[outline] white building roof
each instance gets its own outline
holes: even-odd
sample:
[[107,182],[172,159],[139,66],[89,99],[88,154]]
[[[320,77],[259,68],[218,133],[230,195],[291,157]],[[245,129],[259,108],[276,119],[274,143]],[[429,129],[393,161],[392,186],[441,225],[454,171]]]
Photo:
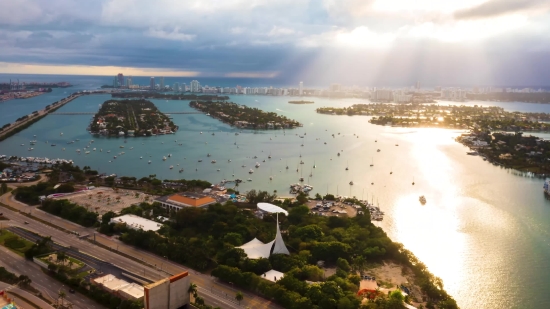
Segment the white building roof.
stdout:
[[129,285],[129,282],[125,281],[114,276],[110,274],[94,279],[95,282],[102,285],[106,288],[111,291],[117,291],[123,287]]
[[138,284],[135,283],[131,283],[119,289],[119,292],[122,292],[133,297],[133,298],[138,299],[142,298],[144,295],[144,287]]
[[284,277],[284,273],[274,270],[270,270],[262,275],[262,279],[263,278],[270,281],[275,282],[283,278]]
[[162,226],[162,224],[131,214],[121,216],[112,218],[110,222],[113,223],[125,223],[131,228],[136,229],[140,229],[146,231],[155,231],[159,230]]

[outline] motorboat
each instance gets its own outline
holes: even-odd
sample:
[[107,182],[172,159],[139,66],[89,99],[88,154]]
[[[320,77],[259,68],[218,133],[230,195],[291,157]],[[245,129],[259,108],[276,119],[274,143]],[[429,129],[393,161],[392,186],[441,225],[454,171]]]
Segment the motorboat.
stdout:
[[350,185],[354,185],[353,181],[350,181],[349,183]]
[[163,156],[163,161],[166,161],[167,157],[166,159],[166,156]]
[[169,169],[173,169],[173,165],[172,164],[169,168]]
[[151,160],[150,161],[149,159],[148,164],[151,164]]
[[198,162],[202,162],[204,160],[200,159],[199,158]]
[[253,171],[255,170],[251,169],[249,170],[249,174],[251,174],[255,172]]
[[422,205],[426,204],[427,201],[426,200],[425,195],[424,197],[423,195],[419,197],[419,200]]
[[216,163],[216,160],[212,160],[211,163],[214,163],[212,164]]
[[260,163],[256,162],[255,167],[258,168],[260,167]]

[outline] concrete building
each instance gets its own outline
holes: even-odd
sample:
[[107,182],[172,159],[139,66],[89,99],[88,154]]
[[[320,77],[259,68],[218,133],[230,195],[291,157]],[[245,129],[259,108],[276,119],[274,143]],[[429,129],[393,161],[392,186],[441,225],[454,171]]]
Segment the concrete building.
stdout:
[[124,75],[121,73],[120,72],[117,76],[117,81],[119,86],[123,86],[124,84]]
[[187,271],[179,274],[169,277],[148,285],[144,286],[144,295],[145,293],[144,301],[145,309],[170,309],[187,308],[190,301],[188,291],[190,284],[190,279]]
[[177,92],[181,91],[179,89],[179,83],[177,82],[175,82],[173,86],[173,91]]
[[146,231],[155,231],[159,230],[162,226],[162,224],[131,214],[121,216],[112,218],[109,223],[125,223],[129,228],[136,229],[140,229]]
[[374,91],[373,96],[373,100],[376,101],[380,101],[389,102],[393,100],[393,94],[392,90],[388,89],[378,89]]
[[132,88],[133,83],[132,81],[132,77],[130,76],[126,78],[126,84],[127,88],[130,88],[128,89]]
[[164,77],[160,77],[160,83],[159,81],[160,85],[160,90],[165,90],[165,88]]
[[302,96],[303,94],[303,84],[302,80],[299,84],[299,95]]
[[150,84],[149,86],[151,90],[154,90],[155,88],[155,77],[151,77],[150,80]]
[[111,274],[110,274],[90,280],[92,283],[102,287],[106,291],[112,294],[120,297],[126,299],[134,300],[138,300],[143,299],[144,295],[144,287],[138,284],[134,283],[130,283],[124,280],[118,278]]
[[206,207],[209,205],[216,203],[216,200],[206,195],[188,192],[183,193],[179,193],[167,196],[164,196],[156,199],[165,209],[177,211],[185,207]]
[[200,92],[200,83],[196,80],[192,80],[190,84],[190,92]]

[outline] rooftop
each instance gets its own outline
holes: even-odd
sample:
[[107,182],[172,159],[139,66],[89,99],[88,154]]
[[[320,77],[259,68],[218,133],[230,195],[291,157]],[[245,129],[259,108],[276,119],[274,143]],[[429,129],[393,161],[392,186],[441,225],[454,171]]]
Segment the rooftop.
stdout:
[[159,230],[162,226],[162,224],[131,214],[121,216],[117,217],[111,219],[110,223],[126,223],[130,227],[136,229],[140,229],[146,231],[155,231]]
[[144,295],[144,290],[143,286],[140,285],[135,283],[131,283],[119,289],[119,291],[121,291],[131,296],[136,299],[139,299],[143,297]]
[[167,198],[167,202],[173,202],[195,207],[199,207],[207,205],[216,202],[216,200],[208,196],[202,194],[187,192],[183,193],[179,193],[172,195]]
[[112,291],[117,291],[123,287],[129,285],[129,282],[123,280],[118,278],[111,274],[109,274],[102,277],[99,277],[92,280],[97,283],[102,285],[108,289]]

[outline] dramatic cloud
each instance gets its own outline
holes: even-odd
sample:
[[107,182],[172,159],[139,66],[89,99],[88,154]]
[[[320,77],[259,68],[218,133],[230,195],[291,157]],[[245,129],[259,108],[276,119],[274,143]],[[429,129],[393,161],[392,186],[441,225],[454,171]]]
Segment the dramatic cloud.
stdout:
[[550,9],[550,2],[546,0],[490,0],[473,7],[464,9],[456,12],[455,16],[458,18],[484,18],[508,14],[513,14],[521,12],[539,13]]
[[92,74],[107,74],[122,69],[135,75],[166,72],[165,75],[206,76],[283,79],[293,83],[302,79],[309,84],[324,84],[337,81],[364,85],[407,84],[420,78],[437,84],[454,83],[514,83],[541,84],[548,76],[550,64],[543,55],[550,51],[550,2],[541,0],[416,0],[159,0],[105,0],[89,1],[67,0],[19,0],[0,4],[0,60],[3,72],[44,72],[48,70]]

